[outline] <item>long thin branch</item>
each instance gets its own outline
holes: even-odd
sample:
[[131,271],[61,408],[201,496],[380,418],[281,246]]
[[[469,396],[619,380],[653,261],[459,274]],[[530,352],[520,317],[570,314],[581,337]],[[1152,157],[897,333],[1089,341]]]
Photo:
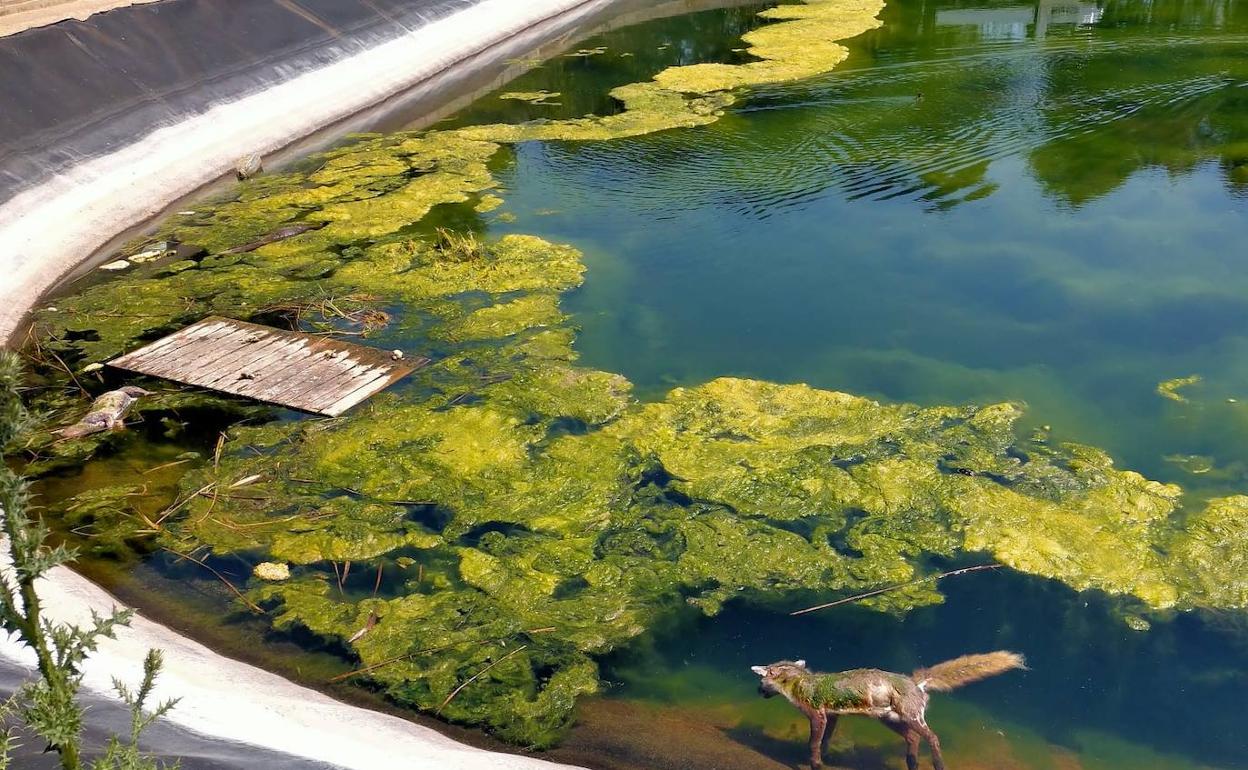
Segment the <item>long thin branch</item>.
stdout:
[[162,549],[167,552],[188,560],[208,570],[220,580],[247,606],[253,611],[259,614],[266,614],[263,609],[251,601],[236,587],[218,571],[206,563],[192,556],[166,547]]
[[981,565],[953,570],[914,580],[907,583],[894,585],[795,611],[789,613],[790,616],[798,616],[858,601],[893,591],[929,582],[935,582],[947,578],[980,571],[1001,569],[1004,565],[997,563],[986,565]]
[[454,689],[439,706],[435,713],[438,713],[465,688],[470,684],[493,668],[515,655],[526,649],[529,645],[525,644],[499,659],[491,663]]
[[[513,638],[514,634],[509,636],[478,640],[465,640],[435,647],[421,649],[397,656],[335,676],[327,680],[327,683],[337,683],[417,656],[442,651],[466,644],[473,644],[482,645],[500,642]],[[527,630],[522,633],[530,635],[555,631],[555,626],[536,629]]]

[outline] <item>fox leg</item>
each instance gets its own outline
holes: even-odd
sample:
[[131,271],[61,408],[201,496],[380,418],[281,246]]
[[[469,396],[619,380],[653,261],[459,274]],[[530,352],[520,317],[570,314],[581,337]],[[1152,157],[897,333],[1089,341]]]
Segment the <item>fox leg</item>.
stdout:
[[828,733],[827,729],[828,723],[828,715],[821,710],[812,710],[808,715],[810,723],[810,739],[809,744],[811,755],[811,768],[822,768],[822,756],[825,737]]
[[906,761],[908,770],[919,770],[919,759],[918,761],[920,742],[920,737],[918,733],[908,729],[902,736],[906,743],[907,751]]
[[919,766],[918,758],[920,743],[920,734],[908,724],[903,722],[897,722],[882,718],[881,722],[887,727],[900,735],[906,743],[906,756],[907,770],[918,770]]
[[838,715],[834,713],[825,715],[826,721],[826,727],[820,749],[821,756],[826,754],[827,746],[836,728],[838,720]]
[[945,770],[939,738],[931,728],[924,722],[918,722],[913,726],[918,732],[927,742],[932,755],[932,762],[935,770]]

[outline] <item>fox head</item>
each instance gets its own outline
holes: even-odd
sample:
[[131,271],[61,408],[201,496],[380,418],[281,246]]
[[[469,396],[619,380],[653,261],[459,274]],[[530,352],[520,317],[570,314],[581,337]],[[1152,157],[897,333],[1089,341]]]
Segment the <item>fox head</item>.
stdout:
[[751,670],[760,677],[759,693],[768,698],[783,694],[788,700],[793,700],[796,685],[811,674],[804,660],[796,661],[781,661],[765,666],[752,666]]

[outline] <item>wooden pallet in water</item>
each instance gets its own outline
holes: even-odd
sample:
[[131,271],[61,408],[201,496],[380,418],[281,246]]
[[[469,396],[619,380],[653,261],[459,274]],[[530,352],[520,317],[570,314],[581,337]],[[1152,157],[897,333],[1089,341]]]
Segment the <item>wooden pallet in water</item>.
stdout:
[[339,415],[429,362],[426,358],[394,358],[391,352],[299,332],[287,331],[221,317],[210,317],[139,349],[107,362],[109,366],[329,417]]

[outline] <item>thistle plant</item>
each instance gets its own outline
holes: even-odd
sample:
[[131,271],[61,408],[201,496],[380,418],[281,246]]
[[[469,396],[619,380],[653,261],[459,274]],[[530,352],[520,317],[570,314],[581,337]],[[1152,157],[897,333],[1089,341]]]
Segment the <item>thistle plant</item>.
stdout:
[[[44,616],[35,583],[55,568],[75,559],[75,551],[63,545],[50,546],[48,525],[30,513],[27,481],[0,463],[0,523],[4,541],[0,548],[0,561],[7,562],[0,571],[0,629],[16,637],[35,652],[38,677],[22,687],[0,711],[0,721],[9,725],[14,714],[59,757],[64,770],[81,770],[85,767],[82,755],[83,707],[76,701],[82,682],[82,666],[101,638],[114,638],[115,629],[130,622],[130,610],[115,610],[105,617],[94,612],[87,627],[53,621]],[[140,754],[136,743],[140,732],[174,706],[174,701],[164,702],[148,713],[145,706],[162,663],[159,651],[150,651],[145,661],[144,678],[137,692],[132,692],[116,679],[113,684],[132,713],[132,728],[128,743],[111,737],[101,758],[90,766],[96,770],[155,770],[161,766]],[[16,354],[0,350],[0,448],[5,448],[32,426],[33,421],[20,398],[21,365]],[[15,747],[12,726],[0,738],[0,770],[8,764],[9,750]]]

